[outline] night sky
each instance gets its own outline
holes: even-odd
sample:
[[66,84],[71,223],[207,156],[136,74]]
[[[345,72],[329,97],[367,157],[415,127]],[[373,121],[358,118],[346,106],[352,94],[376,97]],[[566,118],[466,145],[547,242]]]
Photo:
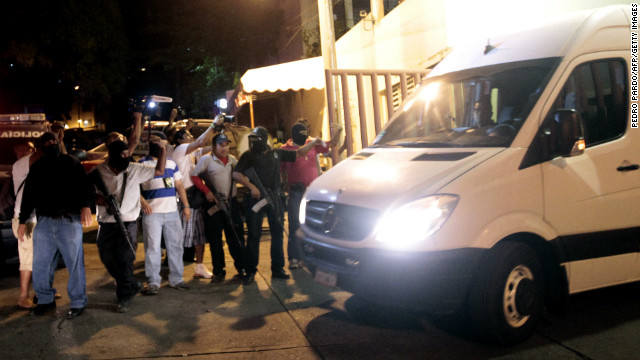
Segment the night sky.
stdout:
[[128,98],[153,93],[172,97],[187,107],[198,108],[197,98],[199,93],[203,97],[232,88],[235,72],[241,74],[249,68],[263,66],[274,51],[282,16],[277,0],[103,0],[97,1],[75,0],[25,0],[1,2],[0,7],[0,113],[32,111],[45,111],[50,118],[64,117],[70,110],[72,101],[79,98],[84,102],[94,104],[97,109],[117,109],[106,112],[118,117]]

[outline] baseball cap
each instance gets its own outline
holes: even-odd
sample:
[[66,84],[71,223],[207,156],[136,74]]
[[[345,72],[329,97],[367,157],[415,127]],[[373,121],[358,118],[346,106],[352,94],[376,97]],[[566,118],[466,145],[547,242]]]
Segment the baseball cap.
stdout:
[[215,136],[214,142],[217,144],[222,144],[225,142],[231,143],[231,142],[227,136],[223,133],[221,133]]

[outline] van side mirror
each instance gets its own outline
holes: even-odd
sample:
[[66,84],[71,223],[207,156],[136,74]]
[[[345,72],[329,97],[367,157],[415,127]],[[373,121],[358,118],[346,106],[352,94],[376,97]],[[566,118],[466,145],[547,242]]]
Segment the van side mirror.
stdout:
[[584,138],[584,132],[579,114],[574,109],[558,109],[552,114],[554,126],[556,144],[555,144],[557,155],[565,157],[577,156],[583,153],[586,146]]

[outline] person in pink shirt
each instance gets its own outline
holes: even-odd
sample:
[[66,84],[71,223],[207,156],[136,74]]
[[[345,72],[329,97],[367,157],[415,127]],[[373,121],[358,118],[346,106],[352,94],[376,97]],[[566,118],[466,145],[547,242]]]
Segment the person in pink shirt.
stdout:
[[[289,269],[295,269],[299,268],[299,262],[301,258],[300,248],[295,239],[295,233],[300,226],[298,214],[301,201],[307,187],[320,175],[318,163],[318,155],[328,153],[337,143],[342,130],[340,127],[328,144],[324,142],[315,146],[304,156],[298,157],[295,162],[282,162],[282,169],[286,175],[289,198],[287,206],[288,216],[288,226],[289,230],[287,251],[289,263]],[[299,119],[297,123],[292,126],[292,138],[287,141],[282,147],[282,149],[291,150],[296,150],[300,147],[315,139],[308,137],[308,121],[304,119]]]

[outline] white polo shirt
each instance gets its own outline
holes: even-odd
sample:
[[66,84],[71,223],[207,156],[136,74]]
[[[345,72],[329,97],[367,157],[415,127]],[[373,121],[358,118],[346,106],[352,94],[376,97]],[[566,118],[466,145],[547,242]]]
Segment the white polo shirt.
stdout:
[[[123,221],[136,221],[140,214],[141,207],[140,200],[141,193],[140,190],[140,184],[155,177],[155,167],[148,166],[137,163],[129,163],[128,168],[116,175],[109,167],[106,161],[95,167],[95,171],[99,171],[108,192],[116,197],[120,204],[120,211]],[[104,206],[97,206],[97,222],[116,223],[114,216],[108,214]],[[127,179],[124,199],[121,199],[122,186],[125,172],[128,174]]]
[[194,151],[189,154],[185,154],[189,145],[188,143],[176,146],[173,151],[172,158],[176,163],[181,174],[184,188],[187,189],[194,185],[190,178],[190,173],[194,168],[197,160],[201,157],[203,152],[203,148],[200,148]]
[[237,164],[237,160],[233,156],[229,155],[227,164],[226,165],[218,158],[213,154],[201,157],[195,168],[191,173],[192,176],[198,176],[203,173],[206,173],[217,191],[221,192],[226,197],[228,196],[230,187],[232,187],[232,196],[236,196],[236,187],[231,177],[233,169]]

